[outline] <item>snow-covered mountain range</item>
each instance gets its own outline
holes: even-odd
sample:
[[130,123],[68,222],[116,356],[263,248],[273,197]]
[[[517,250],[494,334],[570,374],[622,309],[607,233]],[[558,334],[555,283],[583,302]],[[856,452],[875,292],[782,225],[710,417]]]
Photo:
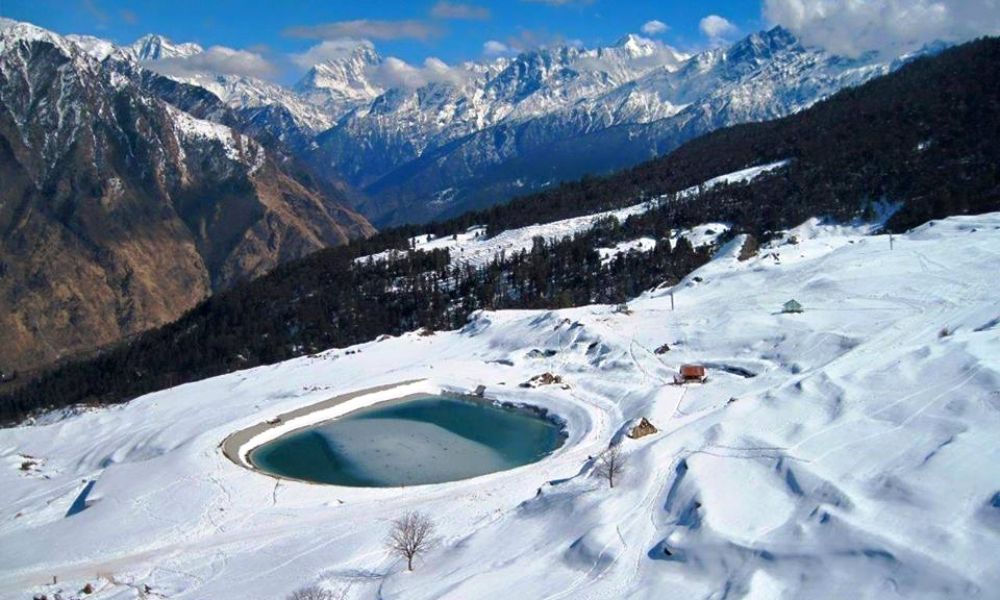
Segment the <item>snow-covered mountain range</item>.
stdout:
[[873,55],[849,60],[801,45],[787,30],[777,28],[750,36],[732,46],[685,56],[632,36],[613,47],[588,51],[571,48],[544,49],[517,56],[495,74],[474,81],[472,90],[435,84],[405,93],[393,90],[376,100],[366,112],[356,111],[342,118],[333,129],[318,137],[319,155],[327,157],[330,165],[339,159],[341,172],[368,191],[373,203],[364,210],[378,221],[400,222],[452,215],[561,181],[626,167],[672,150],[688,139],[727,125],[779,117],[800,110],[846,86],[859,84],[892,69],[892,63]]
[[251,76],[201,72],[186,63],[207,51],[196,44],[179,44],[153,34],[122,47],[94,38],[73,35],[66,38],[99,59],[127,63],[209,91],[254,128],[252,132],[279,139],[322,172],[342,177],[365,193],[354,204],[378,225],[422,221],[489,205],[561,181],[629,166],[673,149],[689,139],[723,126],[779,117],[802,109],[837,91],[888,72],[910,58],[868,54],[848,59],[801,43],[788,31],[780,27],[748,36],[731,45],[689,54],[632,34],[607,47],[588,49],[572,46],[543,47],[517,55],[451,65],[431,59],[419,69],[380,55],[369,41],[344,45],[337,55],[312,66],[294,86],[286,87]]

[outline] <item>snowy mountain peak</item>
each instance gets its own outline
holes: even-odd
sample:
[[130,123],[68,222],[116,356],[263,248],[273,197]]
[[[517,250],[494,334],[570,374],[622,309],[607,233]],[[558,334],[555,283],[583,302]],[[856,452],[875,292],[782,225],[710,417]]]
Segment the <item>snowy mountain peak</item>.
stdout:
[[800,41],[788,30],[780,26],[776,26],[770,30],[751,34],[734,44],[728,52],[729,59],[734,61],[755,60],[766,59],[778,52],[794,48]]
[[348,49],[343,49],[343,55],[331,58],[313,65],[295,86],[297,91],[307,92],[319,89],[330,89],[339,90],[347,88],[363,89],[370,86],[368,79],[368,71],[382,62],[381,57],[370,42],[364,41]]
[[382,58],[370,42],[362,41],[352,46],[338,49],[340,56],[335,56],[312,66],[293,88],[295,92],[301,95],[306,101],[324,108],[331,116],[336,117],[365,103],[370,102],[383,93],[384,89],[371,79],[371,74],[382,62]]
[[69,57],[73,54],[74,45],[65,38],[46,29],[28,23],[0,17],[0,53],[6,52],[7,47],[19,41],[28,42],[40,41],[54,45]]
[[70,34],[64,38],[75,45],[85,53],[91,56],[97,60],[102,61],[117,50],[117,46],[111,42],[94,36]]
[[186,43],[176,44],[164,36],[153,34],[146,34],[124,49],[130,52],[136,60],[142,61],[181,57],[186,57],[201,53],[205,50],[197,43]]
[[635,58],[643,56],[651,56],[657,51],[658,45],[655,41],[635,34],[628,34],[616,42],[613,47],[623,49],[631,56]]

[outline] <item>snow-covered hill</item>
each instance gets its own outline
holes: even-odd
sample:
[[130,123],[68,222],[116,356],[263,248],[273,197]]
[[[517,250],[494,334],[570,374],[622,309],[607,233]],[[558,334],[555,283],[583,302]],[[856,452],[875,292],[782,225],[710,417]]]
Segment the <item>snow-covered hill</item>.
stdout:
[[[421,251],[447,249],[453,261],[478,267],[484,266],[503,252],[508,256],[530,249],[537,237],[548,241],[557,241],[589,230],[602,220],[611,218],[623,222],[633,215],[642,214],[671,199],[668,195],[619,209],[502,231],[495,236],[488,236],[485,228],[480,226],[469,227],[464,233],[441,237],[425,234],[412,237],[409,241],[411,249]],[[682,190],[677,194],[678,198],[692,197],[724,184],[747,183],[762,175],[786,166],[790,161],[783,160],[713,177],[697,186]],[[712,223],[677,233],[689,239],[696,248],[715,243],[715,238],[729,229],[727,224]],[[401,251],[387,250],[374,255],[359,257],[357,261],[380,260],[399,257]],[[632,242],[627,242],[614,249],[602,249],[602,254],[610,258],[619,252],[642,249]],[[652,242],[643,246],[648,250],[656,245]]]
[[[346,598],[844,598],[990,598],[1000,585],[994,557],[1000,538],[1000,312],[993,279],[1000,256],[1000,213],[934,221],[902,236],[870,235],[870,229],[806,222],[743,263],[737,260],[738,239],[672,289],[654,290],[629,303],[629,314],[604,305],[565,310],[478,313],[463,330],[390,338],[165,390],[117,407],[49,417],[34,425],[0,430],[0,598],[64,591],[64,597],[91,582],[97,600],[141,597],[275,599],[311,582],[346,591]],[[343,393],[416,379],[430,388],[471,389],[482,383],[498,399],[544,406],[567,420],[570,439],[557,453],[533,465],[460,482],[398,489],[342,488],[274,480],[237,466],[221,455],[219,442],[238,429]],[[389,520],[416,508],[436,520],[441,543],[410,572],[382,548]],[[631,420],[645,416],[661,431],[639,440],[623,440],[628,469],[612,491],[591,475],[591,461]],[[684,362],[701,362],[709,367],[709,382],[684,388],[668,384]],[[561,375],[570,386],[523,389],[518,384],[544,371]],[[780,314],[781,305],[793,297],[805,306],[803,314]]]

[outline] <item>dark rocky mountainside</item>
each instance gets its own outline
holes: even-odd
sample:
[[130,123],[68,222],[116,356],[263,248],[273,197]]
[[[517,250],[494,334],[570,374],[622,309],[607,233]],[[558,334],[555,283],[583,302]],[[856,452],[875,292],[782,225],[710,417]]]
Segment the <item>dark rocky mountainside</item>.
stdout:
[[175,319],[214,291],[265,273],[282,262],[374,232],[369,223],[307,177],[300,177],[280,153],[231,128],[197,118],[170,105],[145,90],[141,81],[106,66],[64,38],[33,26],[5,21],[0,28],[0,227],[0,326],[5,344],[0,345],[0,370],[28,369],[104,345]]

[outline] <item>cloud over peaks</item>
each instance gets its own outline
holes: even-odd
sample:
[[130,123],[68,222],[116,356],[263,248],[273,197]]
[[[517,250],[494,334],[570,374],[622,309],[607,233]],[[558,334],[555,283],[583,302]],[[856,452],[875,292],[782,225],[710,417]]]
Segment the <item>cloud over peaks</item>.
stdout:
[[284,32],[286,36],[310,39],[374,39],[381,40],[414,39],[424,41],[441,35],[441,30],[437,25],[420,20],[376,20],[360,19],[358,20],[333,22],[314,25],[300,26],[288,28]]
[[667,31],[670,28],[663,22],[655,19],[646,22],[641,28],[641,32],[646,35],[653,36],[659,35]]
[[517,52],[506,44],[497,40],[489,40],[483,44],[483,53],[487,56],[492,57],[503,56],[515,53]]
[[273,64],[258,53],[219,46],[212,46],[202,52],[184,57],[171,57],[145,63],[146,67],[167,75],[185,77],[203,74],[217,75],[224,74],[246,76],[266,79],[275,75],[277,71]]
[[821,46],[834,53],[852,56],[871,50],[899,53],[915,49],[931,41],[961,42],[979,36],[1000,34],[1000,2],[992,0],[764,0],[764,16],[770,21],[788,28],[805,43]]
[[425,60],[422,66],[414,66],[396,57],[390,57],[369,71],[369,75],[374,83],[384,88],[403,88],[414,89],[422,87],[430,83],[443,83],[455,85],[460,85],[471,75],[460,67],[451,67],[436,57],[430,57]]
[[714,43],[738,31],[736,26],[725,18],[715,14],[711,14],[701,19],[699,26],[700,31]]

